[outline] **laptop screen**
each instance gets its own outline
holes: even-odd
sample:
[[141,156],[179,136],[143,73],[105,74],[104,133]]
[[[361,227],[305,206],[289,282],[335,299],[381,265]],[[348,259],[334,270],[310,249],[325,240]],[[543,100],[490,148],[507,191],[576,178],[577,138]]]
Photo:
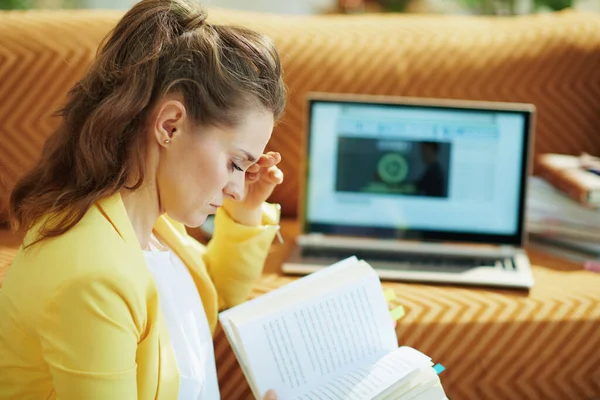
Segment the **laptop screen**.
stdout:
[[524,189],[527,173],[529,133],[532,109],[514,110],[477,108],[461,106],[437,105],[428,99],[427,105],[354,101],[350,100],[312,99],[309,103],[309,130],[306,193],[304,214],[305,232],[374,237],[483,242],[501,244],[522,244]]

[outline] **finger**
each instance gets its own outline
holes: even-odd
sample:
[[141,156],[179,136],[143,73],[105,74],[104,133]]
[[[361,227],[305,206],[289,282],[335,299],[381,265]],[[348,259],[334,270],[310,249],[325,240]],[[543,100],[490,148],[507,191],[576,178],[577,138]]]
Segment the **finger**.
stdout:
[[251,173],[255,173],[260,171],[260,165],[256,164],[252,164],[249,168],[248,166],[247,172]]
[[281,160],[282,158],[280,153],[278,152],[268,152],[265,154],[273,158],[275,162],[275,164],[277,164],[282,161]]
[[258,161],[254,164],[259,166],[262,168],[268,168],[274,165],[275,165],[275,159],[265,154],[263,154],[258,160]]
[[251,183],[255,182],[260,179],[260,173],[250,173],[250,172],[246,174],[246,178],[249,183]]
[[269,184],[275,185],[280,183],[280,181],[273,171],[273,169],[279,169],[275,166],[272,166],[272,167],[266,170],[262,170],[261,172],[257,173],[258,177],[257,180],[259,180],[264,183]]
[[284,177],[283,173],[278,167],[274,166],[268,170],[267,177],[268,182],[274,184],[281,184],[283,181]]
[[275,392],[272,390],[268,390],[264,397],[264,400],[277,400],[277,396]]
[[274,165],[276,165],[281,161],[281,157],[280,153],[276,152],[269,152],[267,153],[262,155],[259,159],[256,164],[257,164],[264,168],[268,168]]
[[267,169],[275,165],[275,163],[270,159],[262,159],[264,160],[260,160],[255,164],[257,165],[261,168]]

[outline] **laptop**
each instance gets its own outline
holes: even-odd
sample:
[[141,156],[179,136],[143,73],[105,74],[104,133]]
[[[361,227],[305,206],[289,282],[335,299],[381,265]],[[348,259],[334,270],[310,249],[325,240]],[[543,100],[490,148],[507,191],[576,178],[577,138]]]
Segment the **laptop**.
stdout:
[[290,256],[282,266],[283,272],[290,274],[308,274],[352,255],[366,260],[384,280],[529,289],[533,284],[530,262],[524,248],[526,237],[524,220],[526,185],[531,166],[531,154],[536,107],[526,104],[341,94],[311,93],[308,99],[308,137],[305,148],[304,185],[300,198],[301,233]]

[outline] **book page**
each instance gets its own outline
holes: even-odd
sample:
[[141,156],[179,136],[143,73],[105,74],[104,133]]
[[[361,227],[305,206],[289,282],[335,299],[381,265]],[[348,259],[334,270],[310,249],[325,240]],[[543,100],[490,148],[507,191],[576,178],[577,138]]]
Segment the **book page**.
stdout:
[[[437,373],[433,367],[429,366],[425,367],[422,367],[401,380],[382,393],[372,400],[396,400],[400,398],[408,400],[412,398],[422,400],[431,399],[440,400],[445,399],[444,391],[441,382]],[[422,396],[422,393],[426,392],[433,387],[437,387],[442,394],[443,395],[434,397]]]
[[329,279],[338,274],[346,274],[350,268],[360,262],[356,257],[351,256],[317,272],[307,275],[284,286],[264,294],[258,297],[219,313],[219,321],[243,372],[255,396],[260,397],[256,392],[253,375],[246,362],[246,353],[240,344],[239,334],[233,328],[231,319],[235,319],[239,321],[241,316],[248,318],[258,313],[263,315],[273,302],[279,307],[285,307],[289,302],[289,296],[293,299],[293,304],[303,299],[300,293],[305,292],[306,296],[310,296],[309,290],[303,289],[309,287],[313,288],[321,281]]
[[397,348],[397,340],[379,279],[376,274],[362,278],[331,293],[326,293],[304,301],[289,308],[235,327],[246,354],[246,361],[255,381],[256,389],[261,395],[270,389],[276,390],[279,398],[294,398],[338,376],[344,375],[364,364],[372,362]]
[[231,318],[240,321],[244,318],[249,319],[256,315],[262,315],[275,307],[280,308],[295,304],[305,297],[310,297],[312,293],[306,290],[307,286],[313,288],[321,283],[331,280],[338,281],[335,276],[346,275],[357,265],[361,263],[354,255],[331,265],[316,272],[312,273],[269,292],[224,311],[219,313],[219,319],[224,328],[229,329]]
[[[401,347],[385,355],[371,364],[364,365],[345,375],[337,378],[302,395],[294,398],[296,400],[323,400],[340,399],[355,400],[372,399],[381,394],[404,379],[420,372],[421,368],[431,368],[431,362],[430,358],[410,347]],[[402,394],[401,390],[398,386],[394,391],[396,395]]]

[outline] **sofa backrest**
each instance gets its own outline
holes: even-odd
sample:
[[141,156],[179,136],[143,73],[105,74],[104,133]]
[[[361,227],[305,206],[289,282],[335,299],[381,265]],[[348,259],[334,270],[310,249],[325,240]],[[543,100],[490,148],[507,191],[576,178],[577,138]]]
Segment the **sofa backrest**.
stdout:
[[[209,22],[242,25],[264,32],[274,40],[281,54],[286,82],[289,90],[288,104],[284,117],[276,128],[268,149],[282,152],[285,183],[275,191],[270,201],[282,203],[283,216],[296,216],[299,190],[302,186],[306,129],[306,94],[312,91],[521,102],[534,103],[538,111],[534,153],[557,152],[576,154],[586,151],[600,155],[600,15],[568,11],[550,14],[500,18],[456,16],[375,15],[353,16],[285,16],[224,10],[209,10]],[[67,91],[82,75],[95,53],[98,44],[123,13],[119,11],[31,11],[0,13],[0,193],[0,212],[10,189],[20,175],[36,158],[45,139],[57,124],[50,116],[61,104]]]

